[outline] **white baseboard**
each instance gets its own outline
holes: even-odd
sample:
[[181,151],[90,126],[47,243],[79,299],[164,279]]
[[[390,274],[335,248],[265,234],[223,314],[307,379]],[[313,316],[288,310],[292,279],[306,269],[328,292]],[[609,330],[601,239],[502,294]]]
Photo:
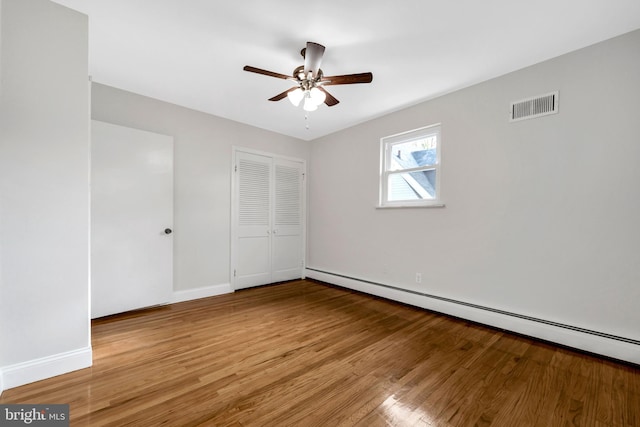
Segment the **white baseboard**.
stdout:
[[203,298],[225,294],[234,292],[234,291],[230,284],[219,284],[221,285],[216,285],[192,289],[179,291],[174,291],[172,298],[170,303],[176,303],[188,301]]
[[1,396],[4,390],[4,384],[3,371],[0,367],[0,396]]
[[0,376],[1,380],[0,389],[4,390],[34,382],[77,370],[86,368],[92,366],[92,351],[91,347],[76,350],[3,367],[0,370]]
[[640,365],[640,341],[624,337],[620,337],[597,331],[589,330],[572,325],[564,325],[553,322],[480,306],[468,303],[415,292],[384,284],[372,282],[351,277],[336,273],[310,268],[306,270],[306,277],[335,285],[453,316],[566,346]]

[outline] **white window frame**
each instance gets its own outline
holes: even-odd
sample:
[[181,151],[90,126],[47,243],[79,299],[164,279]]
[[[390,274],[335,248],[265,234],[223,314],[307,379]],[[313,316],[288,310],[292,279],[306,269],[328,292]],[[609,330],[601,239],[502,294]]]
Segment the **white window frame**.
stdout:
[[[379,201],[378,208],[419,207],[445,207],[441,196],[441,183],[442,179],[441,166],[441,125],[439,123],[381,138],[380,143],[381,150],[379,194]],[[390,175],[411,172],[425,171],[426,170],[435,170],[436,178],[436,183],[435,187],[436,195],[435,199],[406,200],[392,201],[388,201],[388,184]],[[431,136],[437,136],[436,153],[436,164],[413,168],[396,170],[394,171],[390,170],[393,147],[396,145]],[[415,187],[414,190],[419,191]]]

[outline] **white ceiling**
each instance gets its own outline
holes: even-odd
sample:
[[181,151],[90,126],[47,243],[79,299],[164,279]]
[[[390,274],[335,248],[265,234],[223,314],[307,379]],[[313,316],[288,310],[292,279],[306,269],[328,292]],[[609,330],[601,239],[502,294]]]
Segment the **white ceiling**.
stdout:
[[[387,1],[357,0],[303,2],[288,0],[271,1],[257,0],[229,1],[199,0],[54,0],[89,15],[90,72],[94,81],[305,140],[311,140],[402,108],[640,28],[640,1],[636,0],[416,0]],[[299,53],[308,40],[327,46],[321,68],[327,76],[371,71],[374,77],[372,84],[333,86],[327,88],[341,103],[331,108],[324,105],[309,114],[309,130],[305,128],[304,110],[293,107],[286,99],[270,103],[267,99],[291,87],[291,82],[242,71],[245,64],[289,75],[303,60]]]

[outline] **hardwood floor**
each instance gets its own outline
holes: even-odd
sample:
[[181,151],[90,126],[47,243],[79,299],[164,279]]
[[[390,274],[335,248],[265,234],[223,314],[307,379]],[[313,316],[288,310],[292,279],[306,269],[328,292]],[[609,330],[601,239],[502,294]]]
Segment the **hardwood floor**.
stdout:
[[93,322],[94,365],[90,368],[5,391],[0,403],[70,403],[72,426],[386,426],[572,426],[640,426],[640,369],[597,358],[422,310],[306,280],[251,289],[225,295],[101,319]]

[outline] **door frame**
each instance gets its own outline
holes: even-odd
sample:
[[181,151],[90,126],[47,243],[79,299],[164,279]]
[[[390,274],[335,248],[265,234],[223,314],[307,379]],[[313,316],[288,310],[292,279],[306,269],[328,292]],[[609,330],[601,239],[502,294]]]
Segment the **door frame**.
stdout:
[[273,159],[279,159],[302,163],[303,182],[302,189],[302,209],[301,252],[302,256],[301,277],[305,279],[305,271],[307,263],[307,246],[306,242],[307,230],[307,193],[308,189],[307,160],[295,157],[281,155],[270,152],[233,145],[232,148],[232,155],[230,168],[231,176],[231,188],[230,247],[229,282],[233,291],[237,290],[235,277],[235,268],[238,256],[236,243],[238,235],[236,226],[237,208],[237,202],[236,187],[237,183],[236,168],[237,153],[240,152],[269,157]]

